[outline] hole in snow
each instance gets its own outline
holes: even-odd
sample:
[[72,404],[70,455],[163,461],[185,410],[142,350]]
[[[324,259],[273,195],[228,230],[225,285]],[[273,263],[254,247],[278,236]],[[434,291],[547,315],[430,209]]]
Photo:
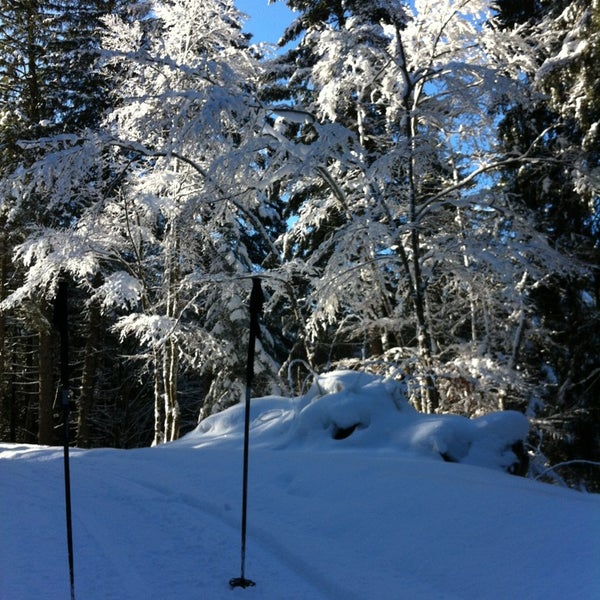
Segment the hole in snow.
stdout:
[[455,463],[460,462],[452,456],[452,455],[447,452],[440,452],[440,456],[442,457],[445,462],[450,462]]
[[342,440],[347,438],[355,431],[357,427],[361,424],[359,423],[346,427],[339,427],[334,424],[332,434],[333,439],[338,440]]
[[516,458],[516,462],[511,465],[507,469],[509,473],[525,477],[527,475],[529,468],[529,456],[522,440],[519,440],[510,446]]

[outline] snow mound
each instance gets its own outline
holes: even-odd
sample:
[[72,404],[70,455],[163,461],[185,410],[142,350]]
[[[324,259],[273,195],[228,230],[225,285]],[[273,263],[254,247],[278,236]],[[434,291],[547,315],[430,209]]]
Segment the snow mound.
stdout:
[[[371,449],[468,464],[525,475],[527,468],[527,457],[522,445],[530,427],[525,416],[515,411],[496,412],[472,419],[455,415],[427,415],[417,412],[407,401],[404,385],[400,382],[357,371],[335,371],[317,376],[309,391],[303,396],[292,398],[274,396],[252,399],[251,406],[250,443],[256,447],[276,449],[289,447],[319,449]],[[241,403],[205,419],[179,443],[197,447],[209,445],[240,445],[243,441],[245,404]]]

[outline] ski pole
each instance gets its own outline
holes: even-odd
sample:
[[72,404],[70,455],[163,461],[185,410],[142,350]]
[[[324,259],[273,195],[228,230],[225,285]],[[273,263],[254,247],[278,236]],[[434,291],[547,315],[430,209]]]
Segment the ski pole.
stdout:
[[54,323],[60,334],[60,347],[61,401],[63,410],[64,444],[63,456],[64,468],[65,508],[69,574],[71,600],[75,600],[74,569],[74,560],[72,522],[69,449],[70,442],[69,429],[69,419],[70,415],[69,396],[69,351],[68,328],[68,297],[67,282],[62,278],[58,287],[54,308]]
[[241,533],[241,572],[240,577],[231,579],[229,583],[232,588],[239,587],[245,588],[254,586],[255,582],[245,577],[246,536],[247,524],[248,467],[249,457],[249,436],[251,389],[254,371],[255,340],[260,337],[260,329],[259,318],[264,298],[259,277],[254,277],[249,306],[250,312],[250,326],[246,378],[245,411],[244,434],[243,469],[242,500]]

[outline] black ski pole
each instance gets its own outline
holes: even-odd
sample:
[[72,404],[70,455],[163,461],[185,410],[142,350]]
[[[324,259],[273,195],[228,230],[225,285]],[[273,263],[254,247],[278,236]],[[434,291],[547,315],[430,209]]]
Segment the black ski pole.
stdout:
[[60,334],[60,376],[61,388],[60,392],[63,411],[64,445],[63,455],[64,459],[64,470],[65,504],[68,558],[70,587],[70,600],[75,600],[73,544],[71,498],[69,447],[70,443],[69,428],[70,407],[69,402],[69,351],[68,328],[68,295],[67,284],[66,280],[60,280],[58,288],[54,308],[54,323]]
[[231,579],[229,583],[232,588],[239,587],[245,588],[254,586],[255,582],[245,577],[246,536],[247,522],[248,469],[249,447],[249,436],[250,414],[251,391],[254,369],[255,340],[260,337],[260,328],[259,319],[262,309],[264,298],[259,277],[254,277],[249,306],[250,312],[250,329],[246,376],[245,414],[244,433],[243,474],[242,497],[241,536],[241,572],[240,577]]

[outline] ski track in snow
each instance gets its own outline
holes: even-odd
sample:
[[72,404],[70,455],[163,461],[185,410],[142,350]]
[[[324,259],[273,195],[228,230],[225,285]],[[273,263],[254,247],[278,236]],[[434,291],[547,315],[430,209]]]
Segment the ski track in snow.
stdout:
[[[252,524],[252,515],[250,515],[247,533],[247,564],[258,563],[272,566],[274,561],[282,565],[298,576],[298,587],[303,588],[308,584],[309,588],[296,597],[300,598],[317,598],[316,594],[323,598],[357,600],[358,598],[351,590],[333,581],[298,554],[293,552],[273,534],[262,528]],[[233,502],[224,502],[220,505],[197,491],[195,493],[176,491],[183,484],[180,480],[160,483],[152,483],[160,480],[166,473],[162,472],[147,473],[144,480],[133,477],[118,476],[118,480],[123,484],[125,489],[133,485],[145,491],[148,498],[161,499],[171,510],[175,507],[189,518],[190,513],[200,513],[200,520],[209,517],[218,521],[230,530],[221,537],[232,540],[228,550],[238,550],[240,535],[240,516],[238,512],[238,498]],[[240,562],[236,552],[229,552],[233,554],[231,562],[233,577]],[[289,589],[286,593],[286,598],[293,598],[297,595]],[[282,573],[277,574],[278,569],[274,569],[272,577],[281,577]],[[198,483],[198,489],[202,489],[201,479]],[[220,548],[221,553],[227,553],[225,548]],[[214,548],[217,544],[211,544],[209,548]],[[215,530],[212,524],[211,531]]]
[[[207,498],[203,492],[202,471],[198,474],[195,491],[190,493],[191,481],[170,476],[164,461],[148,459],[126,461],[128,475],[104,468],[101,457],[106,451],[74,455],[72,462],[76,587],[86,591],[86,597],[129,600],[136,598],[148,600],[164,598],[163,592],[155,592],[162,579],[171,581],[170,589],[175,597],[189,589],[191,583],[201,590],[204,582],[210,590],[221,585],[224,594],[229,593],[228,579],[239,574],[240,519],[237,511],[239,499],[234,497],[220,504]],[[342,584],[334,581],[263,528],[248,522],[246,575],[259,581],[257,588],[242,590],[247,596],[262,598],[265,587],[272,590],[277,587],[277,579],[286,583],[285,599],[358,600],[358,596]],[[177,573],[172,572],[172,560],[162,564],[161,557],[172,551],[183,558]],[[142,532],[136,530],[136,524],[148,522],[148,529]],[[86,490],[101,490],[102,494],[91,494]],[[99,568],[91,571],[88,565],[94,565]],[[206,526],[207,517],[214,522]],[[160,515],[160,522],[156,522],[156,515]],[[120,548],[115,556],[114,547]],[[88,515],[96,515],[92,521]],[[290,588],[290,579],[295,580]]]
[[[462,600],[555,600],[600,598],[597,566],[600,556],[600,505],[598,496],[577,493],[483,469],[377,451],[270,450],[256,449],[251,452],[246,576],[257,582],[254,588],[230,590],[228,581],[240,574],[241,448],[228,445],[195,449],[191,441],[152,449],[72,451],[71,458],[77,600],[216,600],[242,598],[254,600]],[[0,446],[0,470],[0,600],[61,600],[69,598],[61,449]]]

